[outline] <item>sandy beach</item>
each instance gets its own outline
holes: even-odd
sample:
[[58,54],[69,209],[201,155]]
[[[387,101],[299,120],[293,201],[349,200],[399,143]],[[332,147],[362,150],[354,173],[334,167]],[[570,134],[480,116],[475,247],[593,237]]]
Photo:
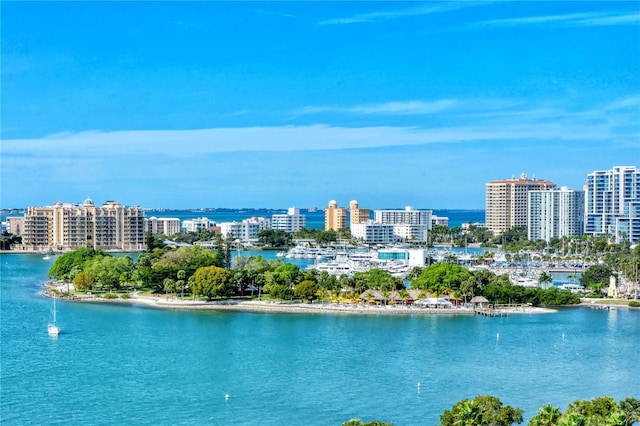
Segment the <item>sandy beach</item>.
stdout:
[[[207,301],[186,299],[182,300],[178,297],[152,296],[140,295],[133,293],[127,298],[121,298],[109,299],[92,295],[78,295],[65,299],[73,302],[86,303],[97,303],[143,305],[150,308],[228,311],[263,313],[310,314],[344,314],[367,315],[475,315],[476,313],[473,309],[461,307],[452,309],[438,308],[429,308],[407,305],[387,305],[349,304],[325,302],[306,303],[302,302],[281,302],[237,299]],[[526,306],[512,309],[501,309],[497,315],[553,313],[557,311],[547,308]],[[48,297],[52,295],[50,290],[55,289],[63,292],[67,290],[67,284],[45,283],[46,289],[43,294]]]

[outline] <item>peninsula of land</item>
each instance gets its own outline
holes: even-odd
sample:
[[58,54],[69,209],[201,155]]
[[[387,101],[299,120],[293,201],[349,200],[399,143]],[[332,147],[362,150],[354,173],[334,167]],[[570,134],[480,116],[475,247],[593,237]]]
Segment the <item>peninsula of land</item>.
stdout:
[[[342,314],[365,315],[470,315],[503,316],[514,314],[531,314],[554,313],[554,309],[524,305],[516,305],[493,308],[456,307],[452,308],[433,308],[399,304],[381,305],[363,303],[305,302],[281,302],[250,299],[224,299],[211,301],[182,299],[174,296],[168,297],[161,295],[142,295],[135,292],[125,298],[120,297],[110,298],[90,294],[66,296],[62,299],[80,303],[100,303],[144,306],[149,308],[248,312],[259,313],[309,314]],[[68,284],[59,282],[46,282],[43,294],[48,297],[52,297],[54,292],[63,294],[67,289]]]

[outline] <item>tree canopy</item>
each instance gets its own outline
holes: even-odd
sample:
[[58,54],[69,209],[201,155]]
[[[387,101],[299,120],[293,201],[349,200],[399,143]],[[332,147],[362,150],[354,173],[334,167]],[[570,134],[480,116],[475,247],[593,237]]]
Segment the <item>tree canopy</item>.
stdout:
[[192,291],[196,295],[203,296],[210,300],[217,297],[227,297],[231,296],[235,293],[236,287],[233,281],[232,273],[226,269],[215,266],[206,266],[196,270],[194,274]]
[[55,264],[49,269],[48,276],[52,278],[62,279],[71,281],[84,267],[88,261],[96,257],[111,257],[111,255],[100,249],[88,248],[81,248],[71,252],[65,253],[56,259]]
[[523,412],[521,409],[512,407],[508,405],[504,406],[500,399],[494,396],[486,395],[479,395],[471,400],[465,399],[456,403],[451,410],[447,410],[440,416],[441,426],[477,426],[481,425],[498,426],[509,426],[515,423],[522,423],[523,419]]

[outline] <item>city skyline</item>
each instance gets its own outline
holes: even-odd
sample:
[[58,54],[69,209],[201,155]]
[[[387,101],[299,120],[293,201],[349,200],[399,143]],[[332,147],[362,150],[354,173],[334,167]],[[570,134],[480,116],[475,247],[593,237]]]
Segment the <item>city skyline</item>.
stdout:
[[634,2],[158,2],[2,2],[1,181],[0,208],[15,208],[64,202],[80,202],[87,197],[152,208],[248,208],[324,207],[334,198],[342,208],[355,198],[364,207],[378,208],[411,206],[434,209],[484,209],[485,183],[524,174],[580,191],[591,171],[640,164],[640,12]]

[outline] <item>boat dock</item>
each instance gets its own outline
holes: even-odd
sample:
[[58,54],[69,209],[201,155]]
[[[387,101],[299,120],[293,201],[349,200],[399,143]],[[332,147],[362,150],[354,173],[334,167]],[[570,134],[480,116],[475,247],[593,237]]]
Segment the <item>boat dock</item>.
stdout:
[[480,306],[474,307],[473,310],[476,315],[480,315],[493,317],[498,316],[508,316],[509,313],[518,312],[525,312],[530,311],[532,306],[529,304],[494,304],[496,305]]

